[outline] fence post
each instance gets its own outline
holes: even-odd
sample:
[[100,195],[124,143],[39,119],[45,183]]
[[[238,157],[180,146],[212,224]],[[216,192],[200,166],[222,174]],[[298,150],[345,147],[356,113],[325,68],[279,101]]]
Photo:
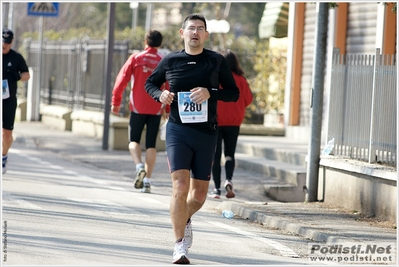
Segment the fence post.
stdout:
[[40,115],[40,89],[37,85],[38,83],[37,81],[41,72],[37,68],[29,67],[30,78],[28,81],[27,102],[27,121],[39,121]]
[[[369,158],[368,162],[370,163],[375,162],[375,157],[373,149],[373,140],[374,132],[373,134],[374,128],[374,118],[375,98],[376,78],[377,66],[381,64],[380,48],[377,48],[376,51],[374,63],[373,74],[372,99],[371,97],[371,106],[370,127],[369,148]],[[373,160],[373,156],[374,154],[374,158]]]
[[340,48],[336,47],[333,47],[332,57],[331,64],[331,75],[329,76],[330,82],[329,80],[330,88],[328,100],[329,100],[328,106],[328,110],[326,115],[327,121],[326,138],[325,136],[326,144],[330,138],[330,131],[332,127],[336,127],[336,125],[331,125],[332,123],[331,117],[334,112],[333,109],[334,108],[333,104],[336,100],[332,97],[334,88],[332,88],[333,83],[334,71],[336,71],[335,66],[339,64],[340,62]]

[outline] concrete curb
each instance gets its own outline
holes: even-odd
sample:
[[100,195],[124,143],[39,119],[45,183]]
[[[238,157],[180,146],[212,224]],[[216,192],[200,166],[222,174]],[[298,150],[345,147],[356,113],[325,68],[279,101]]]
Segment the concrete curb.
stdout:
[[335,243],[352,242],[356,241],[343,237],[339,236],[335,233],[331,233],[325,232],[308,227],[277,216],[275,214],[271,215],[266,214],[261,212],[255,211],[240,204],[229,201],[224,201],[216,207],[221,210],[232,210],[235,215],[248,220],[252,222],[256,222],[262,225],[269,227],[274,228],[296,234],[305,238],[311,239],[316,242],[323,242],[331,244]]

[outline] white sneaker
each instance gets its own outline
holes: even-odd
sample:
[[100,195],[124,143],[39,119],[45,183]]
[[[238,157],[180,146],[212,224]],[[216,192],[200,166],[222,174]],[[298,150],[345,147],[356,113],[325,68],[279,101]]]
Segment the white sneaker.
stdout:
[[226,197],[229,198],[233,198],[235,197],[235,193],[233,189],[233,185],[231,181],[232,180],[226,180],[224,186],[227,192]]
[[184,241],[184,237],[183,240],[177,243],[175,243],[175,246],[173,256],[173,264],[190,264],[190,262],[187,256],[188,252],[187,250],[188,250]]
[[146,171],[145,171],[144,167],[139,168],[136,172],[136,177],[134,182],[134,186],[136,189],[140,189],[143,188],[144,184],[143,185],[143,180],[146,175]]
[[5,174],[7,170],[7,167],[6,167],[8,156],[3,156],[2,159],[2,174]]
[[186,224],[185,228],[184,239],[183,239],[186,245],[187,249],[191,247],[192,245],[193,238],[192,227],[192,223],[191,225],[192,220],[190,218],[190,221]]
[[141,192],[144,193],[151,193],[151,184],[147,182],[148,183],[144,182],[144,186],[141,188]]

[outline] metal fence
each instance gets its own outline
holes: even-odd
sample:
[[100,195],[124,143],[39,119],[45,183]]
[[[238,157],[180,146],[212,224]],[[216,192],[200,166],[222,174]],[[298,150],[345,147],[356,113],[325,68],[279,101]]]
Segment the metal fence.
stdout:
[[334,48],[333,54],[328,124],[328,140],[334,139],[334,155],[346,157],[371,163],[381,163],[397,167],[397,156],[396,152],[397,144],[397,102],[397,74],[396,55],[381,55],[378,48],[375,55],[339,55],[339,49]]
[[[396,148],[397,86],[397,78],[396,55],[381,55],[378,48],[375,55],[340,55],[338,49],[334,49],[333,55],[328,123],[328,140],[334,139],[334,155],[375,163],[381,163],[396,166],[397,162]],[[42,53],[40,95],[40,103],[66,106],[74,110],[81,109],[103,111],[105,102],[104,91],[104,75],[106,44],[106,40],[93,40],[88,39],[68,41],[45,41],[42,45]],[[114,45],[114,51],[111,81],[114,81],[119,70],[129,56],[129,42],[116,41]],[[39,42],[25,41],[28,65],[34,69],[38,67]],[[129,90],[125,90],[124,100],[121,104],[121,112],[123,116],[129,114],[128,105],[128,98]]]
[[[34,42],[26,38],[24,45],[27,55],[27,62],[30,67],[37,68],[41,65],[40,74],[40,103],[66,106],[72,109],[82,109],[103,111],[105,99],[104,92],[106,40],[95,40],[87,39],[67,41],[44,41],[41,48],[42,54],[42,61],[40,65],[38,54],[40,50],[40,43],[36,41]],[[114,81],[119,70],[128,58],[129,46],[128,41],[116,41],[114,45],[113,62],[111,80]]]

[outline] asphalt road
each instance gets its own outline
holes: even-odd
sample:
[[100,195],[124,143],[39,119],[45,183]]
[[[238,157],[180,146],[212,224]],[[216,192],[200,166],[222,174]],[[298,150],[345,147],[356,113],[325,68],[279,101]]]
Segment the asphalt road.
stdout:
[[[72,159],[66,158],[62,155],[21,142],[15,142],[10,152],[8,172],[3,176],[2,187],[3,196],[2,211],[3,244],[2,265],[170,265],[173,251],[173,235],[169,215],[169,201],[171,192],[169,173],[156,171],[157,179],[153,182],[152,194],[144,194],[133,188],[132,178],[115,171],[107,170]],[[220,201],[208,199],[203,209],[193,217],[194,243],[188,255],[193,265],[301,265],[310,264],[308,257],[308,240],[282,231],[264,228],[259,225],[239,218],[229,219],[223,218],[219,209]]]

